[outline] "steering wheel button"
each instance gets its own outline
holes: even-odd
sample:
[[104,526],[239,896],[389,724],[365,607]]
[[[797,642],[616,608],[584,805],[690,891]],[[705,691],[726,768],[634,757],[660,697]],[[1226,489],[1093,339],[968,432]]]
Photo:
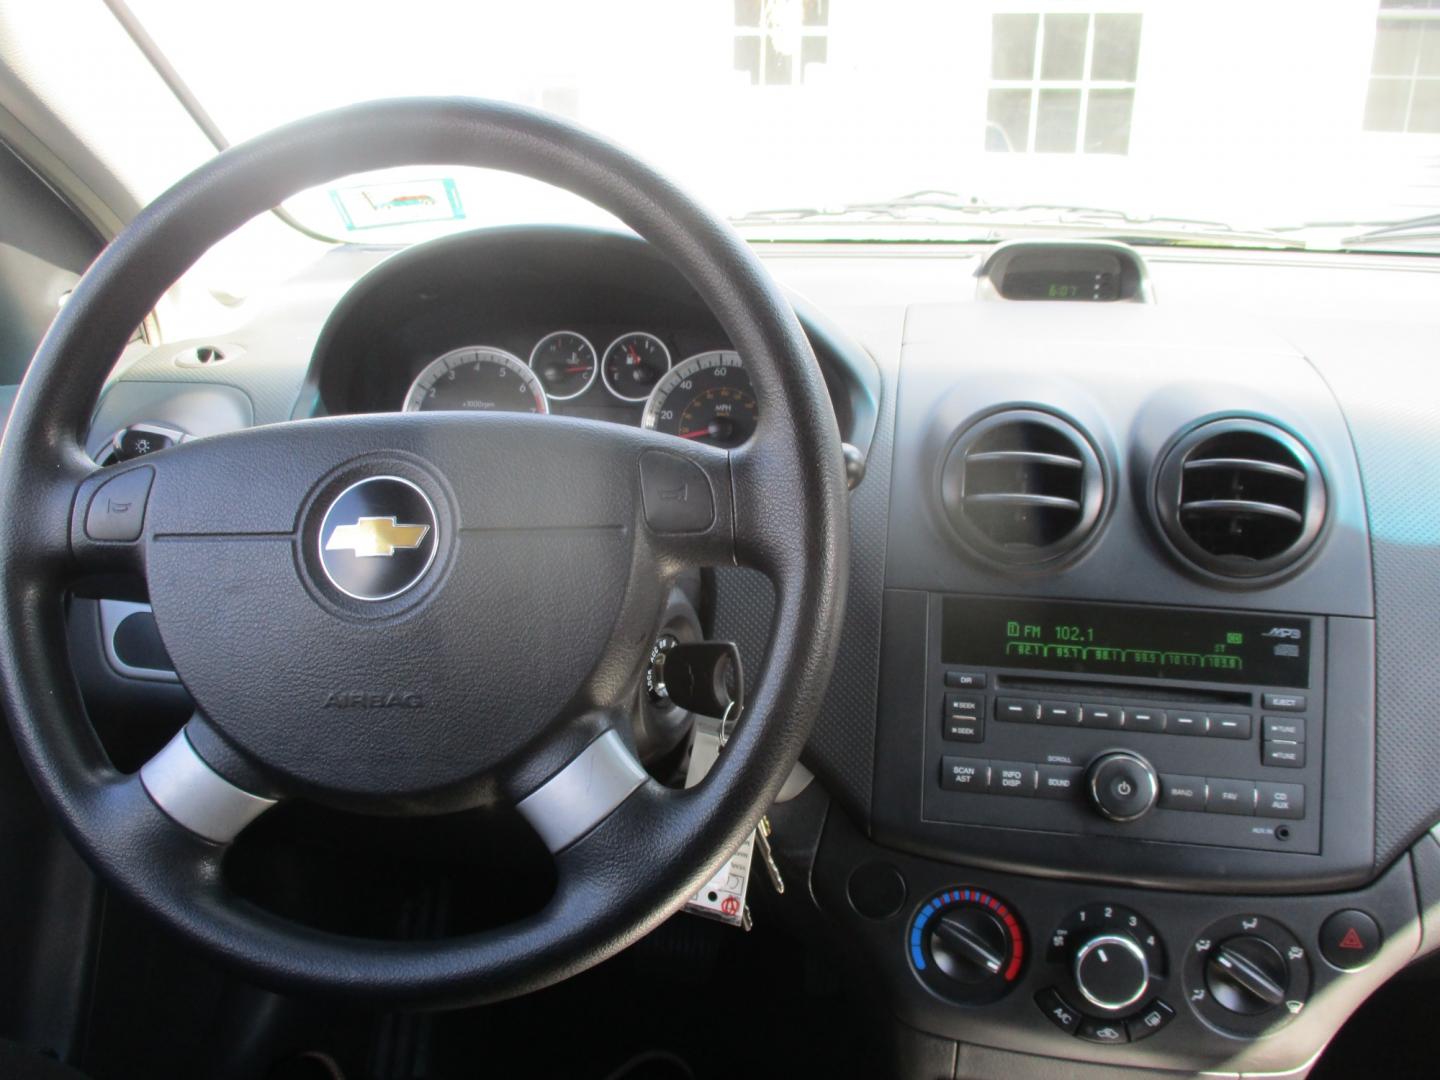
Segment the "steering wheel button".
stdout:
[[661,533],[701,532],[709,528],[715,520],[714,496],[707,477],[697,465],[677,455],[658,451],[646,451],[640,458],[641,487],[646,520],[652,529]]
[[126,471],[105,482],[92,496],[85,519],[85,532],[90,539],[98,541],[133,542],[138,539],[142,533],[146,504],[154,476],[153,468],[143,467]]

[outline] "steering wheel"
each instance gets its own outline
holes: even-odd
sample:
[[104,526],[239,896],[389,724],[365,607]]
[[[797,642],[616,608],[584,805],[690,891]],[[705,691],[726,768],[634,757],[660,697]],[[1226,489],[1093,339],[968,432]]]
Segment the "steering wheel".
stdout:
[[[54,322],[21,386],[0,451],[0,678],[15,739],[39,790],[80,851],[106,880],[196,945],[277,987],[420,1004],[473,1003],[525,993],[579,972],[620,950],[676,911],[745,838],[791,771],[818,711],[837,647],[846,587],[848,515],[839,431],[816,361],[788,303],[735,232],[638,159],[590,132],[535,111],[490,101],[445,98],[366,103],[297,122],[222,153],[157,198],[96,260]],[[730,452],[619,425],[516,413],[365,415],[294,421],[181,444],[121,466],[98,470],[81,449],[93,407],[116,356],[171,283],[214,242],[297,191],[355,172],[436,161],[513,171],[569,190],[610,211],[666,255],[712,310],[751,373],[760,409],[754,439]],[[381,941],[317,932],[256,906],[227,889],[221,866],[228,846],[254,818],[284,799],[303,799],[363,813],[428,815],[512,801],[553,852],[557,888],[543,910],[495,930],[434,941]],[[671,790],[650,779],[631,750],[629,717],[669,583],[688,566],[754,566],[770,576],[776,594],[770,646],[745,715],[710,775],[692,790]],[[163,640],[197,714],[137,775],[115,770],[90,727],[67,657],[63,599],[82,577],[142,575]]]

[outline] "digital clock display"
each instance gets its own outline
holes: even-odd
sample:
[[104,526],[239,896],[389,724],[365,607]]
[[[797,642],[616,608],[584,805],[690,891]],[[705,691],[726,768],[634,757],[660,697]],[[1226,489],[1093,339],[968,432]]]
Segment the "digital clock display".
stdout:
[[1012,270],[1005,275],[1005,296],[1013,300],[1047,300],[1109,302],[1119,299],[1119,273],[1102,270]]
[[1309,685],[1311,620],[1299,617],[1174,610],[1104,604],[1037,601],[1014,601],[949,597],[942,602],[941,660],[946,666],[1007,667],[1061,672],[1303,688]]

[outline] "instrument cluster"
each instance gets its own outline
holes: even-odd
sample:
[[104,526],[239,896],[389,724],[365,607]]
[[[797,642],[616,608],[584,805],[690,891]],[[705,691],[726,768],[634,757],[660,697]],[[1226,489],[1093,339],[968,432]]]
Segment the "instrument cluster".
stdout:
[[554,329],[536,340],[526,360],[495,344],[473,344],[450,349],[422,364],[399,405],[405,411],[505,411],[577,415],[635,423],[664,433],[728,448],[741,445],[754,433],[757,419],[757,398],[739,353],[728,350],[703,350],[676,362],[663,337],[647,330],[629,330],[613,338],[601,352],[584,333],[570,329]]

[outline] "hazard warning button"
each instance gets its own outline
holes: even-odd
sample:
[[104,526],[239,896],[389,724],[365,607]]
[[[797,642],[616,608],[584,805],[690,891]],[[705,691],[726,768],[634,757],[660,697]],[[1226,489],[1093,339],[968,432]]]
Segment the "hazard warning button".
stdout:
[[1322,925],[1319,937],[1320,950],[1329,964],[1346,971],[1355,971],[1368,965],[1379,951],[1382,943],[1382,934],[1374,919],[1363,911],[1349,909],[1333,913]]

